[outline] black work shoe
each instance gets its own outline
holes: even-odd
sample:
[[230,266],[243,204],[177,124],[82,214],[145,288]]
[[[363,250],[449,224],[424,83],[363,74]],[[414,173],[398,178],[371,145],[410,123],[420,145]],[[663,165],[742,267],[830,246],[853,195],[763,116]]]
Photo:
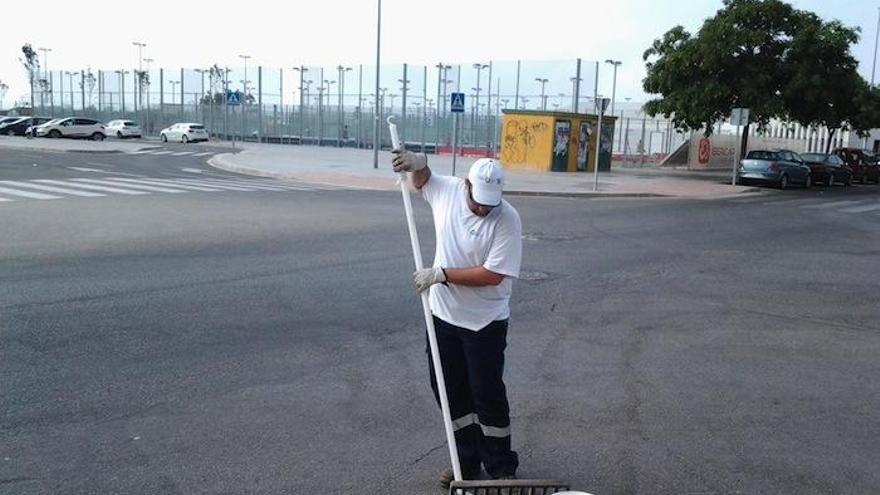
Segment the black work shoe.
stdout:
[[[440,483],[441,487],[444,491],[449,490],[450,483],[454,480],[454,472],[452,468],[447,468],[440,474]],[[476,472],[471,472],[464,470],[462,472],[462,476],[464,480],[474,480],[479,479],[480,473],[478,469]]]

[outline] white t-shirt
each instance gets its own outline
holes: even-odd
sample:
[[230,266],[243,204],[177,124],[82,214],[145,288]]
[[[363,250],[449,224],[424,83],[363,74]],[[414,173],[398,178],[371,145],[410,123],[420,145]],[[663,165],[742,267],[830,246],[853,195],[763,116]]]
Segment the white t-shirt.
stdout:
[[508,318],[513,279],[519,276],[522,252],[521,220],[515,208],[505,201],[485,217],[479,217],[469,210],[467,199],[467,187],[464,180],[456,177],[433,174],[421,190],[423,196],[430,205],[433,213],[436,241],[436,249],[433,266],[447,268],[468,268],[478,266],[505,276],[498,286],[471,287],[453,284],[436,284],[432,286],[429,299],[433,314],[451,324],[474,331],[480,330],[493,321]]

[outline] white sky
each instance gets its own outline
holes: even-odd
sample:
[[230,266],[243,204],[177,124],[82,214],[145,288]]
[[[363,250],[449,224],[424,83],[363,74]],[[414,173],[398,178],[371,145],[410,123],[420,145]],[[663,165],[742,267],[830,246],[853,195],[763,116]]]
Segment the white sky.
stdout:
[[[38,3],[17,1],[4,2],[0,26],[0,79],[11,86],[0,108],[27,93],[26,75],[18,60],[23,43],[52,48],[48,59],[49,69],[114,68],[137,66],[137,50],[131,43],[136,40],[148,43],[144,56],[155,59],[153,67],[203,67],[213,64],[240,66],[239,53],[252,54],[250,64],[276,68],[296,65],[373,64],[375,60],[376,0],[368,0],[175,2],[160,0],[122,4],[102,2],[84,9],[84,3],[65,0],[44,0]],[[640,88],[645,68],[640,56],[652,41],[678,23],[693,32],[722,5],[720,0],[559,0],[529,3],[509,0],[383,0],[382,63],[427,64],[500,60],[616,59],[623,61],[618,78],[618,100],[628,96],[639,102],[647,99]],[[850,25],[863,27],[863,39],[853,51],[862,64],[861,73],[870,80],[878,6],[867,0],[802,0],[793,2],[798,7],[813,10],[826,18],[837,18]],[[599,93],[611,94],[611,69],[602,67]]]

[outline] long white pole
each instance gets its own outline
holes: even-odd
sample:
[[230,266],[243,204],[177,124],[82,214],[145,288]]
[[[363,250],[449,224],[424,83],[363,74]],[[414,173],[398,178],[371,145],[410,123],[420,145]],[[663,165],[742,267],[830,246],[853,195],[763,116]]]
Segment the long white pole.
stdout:
[[[462,480],[460,465],[445,385],[445,380],[442,368],[433,319],[430,309],[427,291],[422,291],[421,296],[422,306],[427,329],[431,354],[438,390],[449,452],[451,459],[455,480]],[[399,176],[399,181],[403,198],[406,217],[412,247],[416,270],[420,270],[424,267],[421,253],[420,244],[414,218],[406,173],[402,172]],[[402,149],[393,115],[387,118],[393,149],[398,150]]]
[[604,111],[604,101],[598,101],[598,119],[596,133],[596,140],[594,172],[594,180],[593,191],[598,191],[599,183],[599,168],[601,152],[602,128],[602,123]]

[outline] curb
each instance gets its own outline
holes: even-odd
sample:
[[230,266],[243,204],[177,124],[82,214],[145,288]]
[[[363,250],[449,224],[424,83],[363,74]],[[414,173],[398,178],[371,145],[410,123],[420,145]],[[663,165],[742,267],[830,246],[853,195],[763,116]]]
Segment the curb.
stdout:
[[[543,191],[511,190],[504,193],[513,196],[536,197],[581,198],[671,198],[677,196],[655,193],[619,193],[587,192],[565,192]],[[284,179],[296,179],[307,183],[324,184],[328,183],[311,181],[307,179],[284,173],[276,173],[234,164],[227,160],[228,152],[211,157],[207,162],[210,166],[225,171],[261,177]],[[367,190],[377,190],[386,191],[383,189],[355,186],[346,183],[344,186],[354,189]]]

